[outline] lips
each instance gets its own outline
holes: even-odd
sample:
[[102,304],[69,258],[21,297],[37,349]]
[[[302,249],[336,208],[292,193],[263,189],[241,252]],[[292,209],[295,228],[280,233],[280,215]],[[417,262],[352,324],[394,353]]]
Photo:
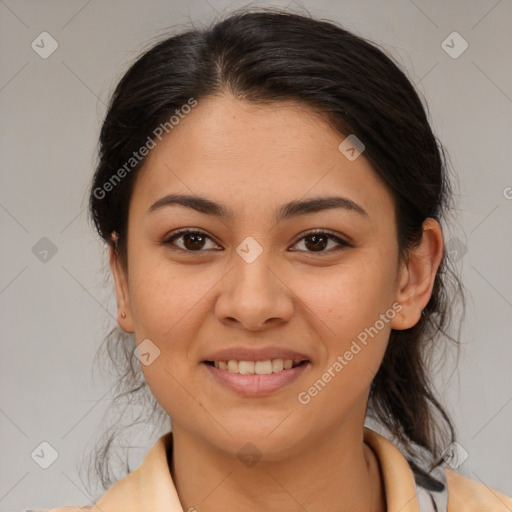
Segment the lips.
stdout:
[[310,366],[309,362],[304,361],[296,366],[286,369],[268,374],[255,374],[236,373],[228,370],[224,370],[203,362],[202,367],[212,379],[210,382],[220,384],[223,388],[235,393],[240,396],[249,398],[266,397],[278,392],[283,388],[289,386],[309,370]]
[[301,352],[276,346],[258,348],[243,346],[238,346],[209,352],[202,361],[201,365],[214,382],[219,384],[224,388],[245,397],[265,397],[277,392],[282,388],[289,386],[309,369],[311,365],[311,357]]
[[286,349],[273,346],[259,349],[243,347],[236,347],[220,350],[207,354],[202,361],[204,363],[213,363],[221,361],[251,361],[255,362],[262,361],[282,359],[284,361],[292,359],[294,366],[304,361],[309,361],[310,359],[308,355],[290,349]]

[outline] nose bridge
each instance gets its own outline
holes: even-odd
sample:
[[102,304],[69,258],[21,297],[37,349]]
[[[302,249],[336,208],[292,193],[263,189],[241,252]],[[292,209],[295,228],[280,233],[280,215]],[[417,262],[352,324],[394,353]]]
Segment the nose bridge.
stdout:
[[247,237],[236,249],[233,255],[233,268],[224,284],[216,306],[216,314],[220,320],[236,320],[247,328],[258,328],[271,319],[288,319],[293,312],[293,305],[291,299],[291,295],[278,277],[279,273],[271,256],[271,251],[264,249],[253,237]]
[[[237,285],[237,291],[241,291],[245,294],[252,289],[255,293],[268,293],[269,289],[273,287],[272,281],[275,277],[271,269],[272,264],[272,260],[270,256],[270,251],[261,249],[261,252],[248,244],[244,243],[237,248],[237,255],[233,256],[235,268],[234,274],[235,274],[234,284]],[[249,293],[249,296],[253,294]]]

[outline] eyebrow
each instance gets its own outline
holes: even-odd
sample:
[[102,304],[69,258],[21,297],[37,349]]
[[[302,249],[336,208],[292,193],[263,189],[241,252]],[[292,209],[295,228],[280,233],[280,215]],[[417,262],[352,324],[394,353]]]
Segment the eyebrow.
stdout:
[[[293,201],[281,206],[276,212],[275,220],[278,222],[292,218],[303,214],[314,213],[337,208],[356,213],[368,219],[369,215],[361,206],[349,198],[338,196],[324,196],[303,200],[299,200]],[[233,212],[224,205],[215,202],[203,197],[195,195],[175,194],[171,194],[158,199],[147,211],[148,214],[169,206],[178,205],[209,215],[221,218],[229,219],[233,219]]]

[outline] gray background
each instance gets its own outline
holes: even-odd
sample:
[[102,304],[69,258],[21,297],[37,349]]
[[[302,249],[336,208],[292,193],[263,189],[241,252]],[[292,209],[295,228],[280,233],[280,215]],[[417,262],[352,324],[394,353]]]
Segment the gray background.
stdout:
[[[90,505],[78,469],[85,452],[93,446],[102,416],[112,396],[109,383],[91,371],[93,356],[114,319],[115,308],[111,284],[104,279],[105,253],[87,221],[84,197],[94,167],[97,138],[110,91],[127,67],[150,40],[165,33],[166,28],[190,21],[205,22],[247,3],[197,0],[152,0],[147,2],[97,1],[24,1],[0,0],[2,58],[0,84],[1,126],[1,160],[0,219],[2,229],[0,288],[2,338],[0,416],[1,441],[0,512],[71,504]],[[448,150],[461,185],[457,196],[457,224],[446,236],[452,247],[460,250],[459,268],[470,295],[462,335],[463,347],[457,371],[451,357],[437,379],[459,431],[460,443],[469,456],[459,469],[464,474],[512,495],[512,428],[511,257],[512,239],[510,231],[512,200],[511,149],[512,79],[509,61],[512,45],[512,4],[510,0],[449,1],[385,0],[340,2],[312,1],[290,4],[299,10],[303,4],[313,15],[331,19],[385,47],[405,69],[428,103],[432,125]],[[30,455],[45,440],[59,455],[49,469],[42,469]],[[45,30],[58,42],[58,49],[45,60],[30,45]],[[441,45],[454,30],[470,45],[458,58],[452,58]],[[141,438],[139,460],[160,434],[152,431]],[[452,53],[461,49],[462,40],[448,40]],[[249,5],[285,5],[289,2],[255,3]]]

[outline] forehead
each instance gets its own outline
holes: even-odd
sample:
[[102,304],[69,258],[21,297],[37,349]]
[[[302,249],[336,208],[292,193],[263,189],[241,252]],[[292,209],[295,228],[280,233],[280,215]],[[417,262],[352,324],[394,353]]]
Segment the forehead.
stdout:
[[322,163],[328,156],[328,150],[337,147],[337,142],[341,136],[333,131],[322,117],[308,106],[289,101],[262,105],[236,99],[229,95],[224,95],[201,99],[196,107],[181,119],[151,153],[148,160],[161,159],[173,154],[183,162],[191,162],[207,158],[209,165],[214,165],[218,160],[224,167],[238,164],[232,157],[243,157],[245,161],[256,156],[254,165],[272,162],[277,166],[276,157],[288,163],[301,160],[302,154],[307,150],[309,158],[318,158]]
[[350,162],[338,148],[346,136],[337,132],[321,116],[305,105],[289,102],[258,105],[228,96],[203,98],[188,114],[184,115],[168,134],[151,150],[139,175],[136,186],[138,196],[145,196],[146,202],[158,199],[164,192],[181,191],[229,201],[236,208],[243,208],[246,203],[257,204],[260,210],[282,202],[284,198],[292,200],[304,197],[330,194],[335,191],[356,201],[368,211],[377,208],[392,208],[392,199],[386,187],[363,155]]

